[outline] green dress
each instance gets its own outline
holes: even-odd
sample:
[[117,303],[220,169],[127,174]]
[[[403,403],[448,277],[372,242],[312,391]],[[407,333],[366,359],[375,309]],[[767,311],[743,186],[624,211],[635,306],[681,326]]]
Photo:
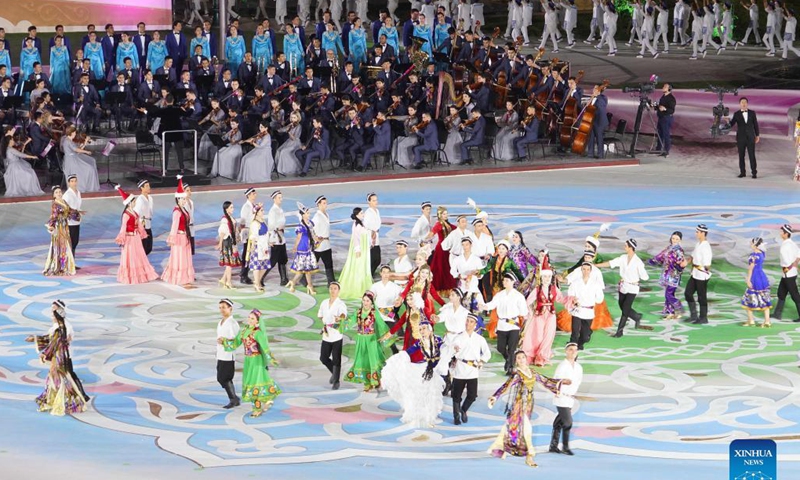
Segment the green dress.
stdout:
[[364,312],[360,309],[345,322],[345,329],[351,329],[355,327],[357,334],[353,365],[344,377],[346,381],[354,383],[361,383],[367,386],[376,387],[380,385],[381,371],[386,362],[386,358],[380,340],[389,330],[379,312],[374,309],[370,312]]
[[[349,300],[360,299],[373,283],[370,265],[370,232],[361,225],[354,224],[347,259],[339,277],[339,282],[341,286],[340,294],[340,298],[344,300]],[[358,258],[355,252],[360,252]]]
[[270,376],[266,366],[274,360],[271,355],[266,334],[261,327],[253,327],[247,324],[239,333],[235,339],[223,339],[223,345],[226,351],[233,351],[243,344],[245,357],[243,372],[242,399],[247,402],[253,402],[255,410],[261,410],[264,402],[273,401],[281,392],[279,387]]

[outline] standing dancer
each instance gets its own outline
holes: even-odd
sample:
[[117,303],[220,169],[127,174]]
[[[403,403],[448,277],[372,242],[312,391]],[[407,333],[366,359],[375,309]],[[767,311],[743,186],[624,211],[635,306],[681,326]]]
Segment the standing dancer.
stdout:
[[[433,315],[432,320],[436,323],[444,322],[446,334],[443,340],[442,350],[441,354],[443,365],[450,365],[455,353],[453,350],[454,343],[458,335],[462,334],[465,330],[468,311],[462,304],[464,293],[459,288],[455,288],[450,293],[449,298],[450,302],[443,306],[440,310],[438,315]],[[444,376],[445,384],[445,390],[441,393],[445,396],[449,395],[452,387],[452,376],[454,369],[451,365]]]
[[[467,411],[477,398],[479,373],[484,363],[488,362],[492,356],[485,338],[475,331],[479,319],[474,315],[468,314],[466,324],[465,331],[456,337],[451,348],[455,358],[455,368],[453,373],[452,390],[452,406],[455,425],[468,422]],[[467,395],[462,404],[462,397],[466,387]]]
[[401,289],[405,287],[408,282],[408,276],[415,268],[411,262],[407,254],[408,244],[405,240],[398,240],[395,244],[397,256],[392,263],[392,277],[394,281]]
[[386,362],[385,354],[379,340],[388,333],[388,328],[381,316],[374,307],[375,294],[367,290],[362,296],[362,304],[355,314],[348,319],[346,328],[355,328],[357,334],[353,365],[346,375],[345,380],[354,383],[360,383],[364,385],[364,392],[369,392],[380,387],[381,381],[381,372]]
[[[520,290],[523,295],[527,297],[534,282],[525,282],[531,275],[535,275],[539,268],[539,263],[537,258],[525,244],[522,231],[510,231],[509,236],[511,247],[509,251],[509,256],[520,271],[522,276],[523,282],[520,286]],[[524,285],[531,285],[527,289],[521,287]]]
[[683,269],[681,265],[684,260],[684,251],[680,243],[682,239],[682,232],[674,231],[670,238],[670,243],[667,247],[654,257],[649,260],[648,264],[652,266],[661,265],[663,269],[660,277],[659,284],[665,288],[665,303],[662,312],[666,319],[671,320],[679,318],[683,308],[680,300],[676,297],[675,292],[680,285]]
[[116,244],[121,246],[120,266],[117,275],[117,282],[125,284],[147,283],[159,277],[151,265],[144,250],[143,240],[149,236],[144,227],[140,217],[136,212],[136,204],[140,198],[123,191],[120,186],[116,184],[115,188],[121,195],[125,209],[122,214],[121,228],[115,240]]
[[184,182],[184,191],[186,195],[185,205],[185,209],[188,214],[188,218],[189,222],[187,228],[187,236],[190,242],[191,253],[194,257],[195,254],[195,237],[194,220],[195,216],[194,212],[195,210],[194,203],[192,199],[192,192],[191,187],[188,183]]
[[[577,392],[583,380],[583,368],[577,361],[578,345],[574,343],[568,343],[565,348],[566,358],[558,366],[554,374],[553,379],[562,380],[562,387],[556,395],[553,400],[558,412],[553,424],[553,431],[549,451],[553,453],[562,453],[570,456],[574,455],[569,446],[569,438],[572,425],[572,410],[575,401],[574,396]],[[562,441],[562,449],[558,448],[560,436]]]
[[780,263],[782,274],[779,284],[777,294],[778,300],[773,313],[773,318],[781,320],[787,293],[794,303],[797,310],[797,319],[793,320],[795,322],[800,322],[800,296],[797,285],[797,266],[800,261],[800,249],[791,239],[793,229],[791,225],[786,224],[781,227],[780,236],[782,240],[780,248]]
[[[511,274],[519,281],[523,280],[521,273],[512,259],[508,258],[508,253],[510,245],[506,240],[502,240],[497,244],[495,256],[490,257],[486,265],[478,274],[482,275],[481,282],[481,289],[483,298],[490,302],[495,295],[505,287],[505,278],[506,274]],[[496,313],[493,313],[487,326],[490,338],[495,338],[498,318]],[[512,346],[512,352],[517,347]]]
[[430,201],[426,201],[421,204],[422,213],[415,223],[411,233],[411,239],[415,242],[420,245],[427,240],[432,229],[431,214],[432,205]]
[[[392,333],[396,335],[405,324],[403,349],[407,350],[420,338],[419,329],[419,323],[423,318],[432,319],[435,313],[435,307],[434,302],[444,306],[444,301],[433,286],[429,267],[425,263],[416,270],[413,277],[397,298],[394,305],[398,309],[405,301],[406,311],[390,330],[389,334],[385,335],[384,340],[388,339]],[[413,299],[418,293],[422,300],[421,310]]]
[[356,299],[363,295],[363,292],[368,290],[373,281],[370,269],[370,233],[363,224],[364,213],[361,208],[355,207],[350,217],[353,222],[351,237],[347,259],[339,277],[339,283],[343,285],[340,296],[345,300]]
[[451,265],[450,275],[458,280],[459,288],[464,292],[473,292],[478,291],[478,274],[483,267],[483,262],[476,254],[472,253],[472,241],[469,236],[462,239],[462,248],[463,254],[456,258],[455,262]]
[[154,199],[150,194],[151,186],[148,180],[141,180],[137,185],[140,190],[140,194],[136,199],[136,212],[141,219],[145,231],[147,235],[142,237],[142,241],[145,254],[148,255],[151,253],[153,245],[152,222],[154,207]]
[[240,345],[244,345],[245,360],[243,370],[242,399],[247,402],[253,402],[251,417],[260,417],[264,411],[270,408],[281,391],[269,374],[269,366],[278,366],[278,360],[271,355],[265,328],[265,322],[261,322],[261,312],[254,308],[248,318],[248,324],[233,338],[222,337],[218,338],[218,343],[222,345],[227,352],[234,352]]
[[759,8],[756,0],[750,0],[750,6],[746,5],[743,1],[740,2],[741,6],[749,11],[749,23],[743,41],[737,43],[743,47],[747,43],[751,33],[754,33],[756,45],[760,45],[762,40],[758,30],[759,22]]
[[313,231],[316,238],[313,248],[317,264],[321,261],[324,265],[328,285],[335,281],[332,259],[332,253],[330,239],[330,219],[327,212],[328,202],[326,197],[323,195],[318,197],[315,202],[317,207],[317,211],[312,219]]
[[[396,321],[394,304],[396,299],[401,295],[402,289],[394,282],[390,280],[392,271],[388,265],[384,265],[380,267],[380,274],[381,280],[373,284],[369,290],[375,294],[374,304],[376,308],[380,313],[390,330],[392,330]],[[399,353],[396,345],[392,344],[391,349],[394,354]]]
[[318,270],[316,259],[313,253],[313,248],[315,243],[315,239],[313,231],[314,225],[310,218],[310,212],[308,208],[298,202],[298,210],[299,224],[295,230],[296,237],[295,248],[295,256],[290,267],[291,271],[296,275],[287,284],[290,292],[294,292],[296,284],[301,277],[305,276],[307,287],[308,295],[316,295],[313,285],[312,275]]
[[[240,405],[240,399],[237,395],[233,381],[235,372],[235,352],[226,350],[222,344],[218,343],[216,348],[217,370],[217,380],[228,396],[229,402],[222,408],[229,409]],[[218,338],[235,338],[239,335],[240,328],[239,324],[234,319],[232,315],[233,302],[229,299],[225,298],[219,301],[219,310],[222,318],[218,324],[216,334]]]
[[594,42],[596,33],[599,40],[602,36],[604,31],[603,12],[602,0],[592,0],[592,18],[590,24],[590,36],[583,42],[586,44],[590,44]]
[[283,195],[279,189],[270,194],[274,205],[270,208],[267,220],[269,231],[270,255],[271,265],[267,271],[261,279],[261,285],[263,288],[266,277],[269,271],[277,265],[279,272],[281,286],[286,286],[289,281],[286,266],[288,262],[288,258],[285,241],[285,235],[284,231],[286,222],[285,214],[281,207]]
[[171,227],[167,242],[170,247],[170,254],[168,264],[161,277],[163,281],[177,285],[188,286],[194,282],[195,276],[193,265],[189,238],[191,234],[189,229],[190,219],[189,214],[186,210],[186,194],[183,187],[182,176],[178,175],[178,186],[175,195],[176,206],[173,210]]
[[504,370],[508,376],[513,375],[515,357],[514,353],[519,345],[521,328],[523,327],[525,318],[528,314],[528,307],[525,297],[513,288],[518,278],[512,273],[506,273],[503,277],[503,290],[495,294],[491,301],[481,306],[481,310],[488,311],[495,310],[498,320],[496,329],[497,337],[497,350],[505,360]]
[[247,244],[245,248],[246,254],[244,261],[254,273],[253,283],[256,292],[263,292],[264,289],[262,280],[271,267],[271,264],[268,227],[264,219],[264,210],[260,204],[255,207],[253,220],[249,226]]
[[763,311],[764,315],[764,322],[760,327],[767,328],[771,327],[770,316],[771,298],[769,281],[763,269],[763,265],[765,258],[766,245],[761,237],[756,237],[751,240],[751,247],[753,251],[749,256],[748,261],[748,270],[746,278],[747,288],[741,300],[742,307],[746,310],[748,319],[744,326],[754,326],[756,325],[753,319],[753,311]]
[[338,390],[340,386],[341,364],[341,359],[343,340],[343,336],[340,331],[340,326],[347,316],[347,307],[339,297],[340,286],[338,282],[334,281],[329,284],[329,299],[321,301],[317,316],[322,320],[322,340],[320,350],[320,360],[332,374],[329,381],[333,390]]
[[529,362],[541,367],[549,364],[553,356],[552,347],[556,331],[556,303],[567,303],[567,298],[560,290],[554,279],[554,272],[548,268],[543,268],[540,273],[539,284],[535,287],[527,298],[528,312],[522,336],[522,349],[526,354]]
[[239,235],[238,225],[233,217],[234,207],[232,202],[226,201],[223,204],[223,213],[218,230],[218,236],[219,240],[215,248],[220,251],[219,266],[224,267],[224,273],[219,282],[225,289],[233,289],[232,282],[232,269],[241,267],[242,263],[238,251],[237,246]]
[[532,467],[539,466],[534,462],[535,450],[532,440],[532,425],[530,419],[534,405],[534,397],[533,390],[537,382],[553,393],[558,394],[563,386],[571,383],[570,379],[558,380],[547,377],[529,368],[524,351],[516,351],[514,355],[516,359],[517,366],[511,377],[489,398],[488,403],[489,409],[493,407],[499,397],[508,392],[510,396],[509,402],[506,407],[506,421],[497,437],[487,451],[492,456],[504,459],[508,453],[514,456],[525,456],[526,465]]
[[604,262],[596,265],[599,268],[605,267],[618,268],[620,279],[618,287],[619,296],[618,303],[621,311],[621,315],[617,331],[612,337],[618,338],[622,337],[624,328],[629,318],[634,320],[636,329],[642,328],[652,330],[652,327],[648,328],[640,326],[641,315],[633,309],[633,303],[640,290],[640,282],[650,278],[641,259],[636,255],[637,241],[631,238],[625,241],[625,254],[618,257],[608,262]]
[[60,186],[53,186],[52,190],[53,198],[50,217],[45,226],[50,235],[50,245],[44,268],[42,272],[45,276],[75,275],[76,268],[72,251],[68,221],[71,209],[63,199],[63,193]]
[[[68,190],[63,195],[62,199],[70,207],[68,218],[68,229],[70,238],[72,255],[74,260],[80,237],[80,227],[82,215],[87,213],[81,209],[82,202],[81,193],[78,188],[78,178],[76,174],[70,174],[67,179]],[[75,266],[76,270],[80,270],[80,267]]]
[[367,195],[368,208],[365,210],[363,222],[365,228],[370,231],[371,240],[370,243],[370,270],[372,276],[377,268],[381,263],[381,253],[379,233],[381,225],[381,217],[378,208],[378,197],[374,192]]
[[[707,311],[708,311],[707,296],[707,290],[708,284],[711,274],[710,269],[713,257],[712,251],[710,245],[707,240],[708,228],[705,224],[699,224],[696,228],[696,236],[697,242],[691,256],[685,258],[681,265],[684,268],[691,263],[692,267],[691,276],[685,289],[685,298],[689,306],[690,316],[686,321],[695,324],[708,324]],[[697,294],[697,301],[695,301],[695,291]],[[698,302],[699,304],[699,317],[698,314]]]
[[569,286],[568,296],[575,299],[573,307],[571,308],[572,322],[572,330],[570,342],[577,343],[579,350],[583,350],[584,345],[590,341],[592,332],[591,326],[595,315],[595,306],[603,301],[603,294],[602,287],[596,280],[592,279],[592,271],[593,265],[588,262],[584,262],[581,267],[580,273],[580,277],[572,281]]
[[[430,260],[430,267],[434,277],[434,286],[439,291],[446,291],[456,287],[457,281],[451,274],[451,261],[455,260],[454,252],[452,248],[448,247],[450,254],[444,249],[445,244],[453,243],[453,240],[447,240],[453,231],[455,226],[448,221],[449,215],[447,210],[443,205],[437,208],[437,220],[421,243],[427,243],[432,240],[435,244],[432,257]],[[463,222],[466,223],[466,217]],[[433,241],[434,236],[437,238]]]
[[249,229],[254,219],[256,206],[261,204],[256,204],[257,192],[253,187],[247,189],[244,193],[247,200],[243,205],[240,211],[239,220],[239,228],[242,240],[243,248],[241,256],[243,260],[240,275],[240,283],[245,284],[253,284],[248,275],[249,273],[249,265],[246,259],[248,258],[249,236]]

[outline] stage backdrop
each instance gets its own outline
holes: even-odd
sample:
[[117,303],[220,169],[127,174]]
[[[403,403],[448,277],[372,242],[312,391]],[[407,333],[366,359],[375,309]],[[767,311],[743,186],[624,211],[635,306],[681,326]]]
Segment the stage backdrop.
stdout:
[[66,31],[86,31],[86,25],[92,23],[96,25],[98,32],[103,32],[104,24],[113,23],[117,32],[135,29],[137,22],[146,22],[148,30],[169,28],[172,21],[171,0],[139,0],[135,2],[126,0],[0,0],[0,27],[4,27],[8,33],[24,33],[30,25],[35,25],[40,32],[54,31],[55,25],[64,25]]

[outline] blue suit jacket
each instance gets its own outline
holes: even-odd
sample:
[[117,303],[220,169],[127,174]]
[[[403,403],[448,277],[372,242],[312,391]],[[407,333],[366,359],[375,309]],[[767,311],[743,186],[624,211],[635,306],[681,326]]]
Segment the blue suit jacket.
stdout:
[[[576,100],[579,107],[580,108],[582,98],[583,94],[583,91],[579,86],[574,93],[573,96]],[[566,96],[565,96],[561,106],[563,109],[566,105],[566,104],[570,97]],[[564,93],[568,93],[568,91]]]
[[435,122],[431,121],[425,129],[420,132],[416,133],[421,136],[423,140],[422,145],[428,149],[438,149],[439,145],[438,134],[438,130],[437,126]]
[[144,34],[144,44],[142,44],[142,40],[137,31],[132,37],[132,41],[136,46],[139,58],[139,65],[144,68],[146,64],[146,54],[147,48],[152,39],[149,34]]
[[470,142],[475,141],[482,143],[484,143],[486,122],[485,118],[482,115],[478,120],[473,127],[467,127],[467,130],[471,131],[472,135],[469,140]]
[[478,109],[484,114],[488,112],[489,108],[489,88],[484,85],[476,92],[471,93],[470,96],[474,101]]
[[[213,57],[217,56],[217,52],[218,44],[216,34],[213,32],[206,32],[204,29],[203,36],[207,38],[209,41],[210,54]],[[273,48],[274,46],[274,33],[271,33],[271,37],[273,41]],[[193,53],[192,51],[188,53]]]
[[389,121],[385,121],[379,125],[373,125],[374,135],[373,145],[380,151],[389,151],[391,148],[391,127]]
[[179,37],[180,39],[180,46],[176,42],[175,37],[173,32],[165,33],[166,37],[165,41],[168,54],[177,62],[181,62],[187,58],[188,52],[188,44],[186,41],[185,36],[181,33]]
[[608,125],[607,111],[608,99],[604,94],[601,94],[596,97],[595,106],[596,108],[593,125],[593,128],[605,129]]
[[[326,128],[322,127],[321,139],[320,141],[314,140],[310,148],[313,151],[318,152],[321,156],[321,158],[326,158],[330,156],[330,136],[329,132]],[[313,136],[313,130],[312,133]]]
[[403,27],[403,31],[402,35],[403,45],[407,48],[412,45],[412,39],[414,28],[414,22],[409,19],[404,23]]
[[534,117],[532,121],[529,124],[525,126],[525,130],[524,137],[526,140],[533,141],[537,141],[538,137],[539,127],[540,123],[538,119]]
[[116,58],[117,47],[121,41],[121,37],[117,34],[113,34],[114,41],[113,46],[107,34],[103,36],[100,41],[102,47],[104,59],[107,65],[114,65]]

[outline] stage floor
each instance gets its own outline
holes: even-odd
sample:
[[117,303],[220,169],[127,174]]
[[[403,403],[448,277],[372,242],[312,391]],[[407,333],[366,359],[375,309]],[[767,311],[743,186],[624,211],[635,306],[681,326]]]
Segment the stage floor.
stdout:
[[[422,200],[448,206],[451,214],[471,213],[465,198],[472,197],[488,213],[495,236],[521,229],[530,248],[549,248],[558,269],[573,263],[583,249],[583,239],[605,221],[613,227],[600,238],[603,255],[621,253],[623,240],[635,236],[645,257],[659,252],[673,230],[683,230],[686,250],[692,250],[694,225],[708,223],[715,259],[711,284],[710,325],[702,328],[660,318],[662,295],[655,268],[636,304],[654,331],[630,331],[620,340],[598,331],[580,358],[586,374],[575,413],[574,458],[544,453],[536,457],[541,468],[531,473],[521,458],[492,459],[485,452],[503,422],[503,404],[488,410],[485,400],[503,380],[497,353],[482,375],[478,399],[468,425],[453,426],[448,402],[436,429],[410,429],[399,422],[398,406],[383,393],[365,394],[353,383],[331,392],[326,369],[318,362],[319,334],[316,298],[279,288],[272,272],[266,294],[258,295],[250,288],[219,289],[214,238],[224,199],[242,205],[242,189],[195,193],[198,249],[195,259],[197,287],[189,290],[159,282],[127,287],[115,283],[120,249],[114,244],[122,208],[118,198],[85,200],[86,215],[77,260],[83,268],[74,278],[46,278],[40,275],[46,252],[48,202],[0,205],[0,399],[0,417],[5,433],[0,441],[0,457],[6,478],[48,478],[68,471],[69,478],[244,478],[255,475],[289,479],[416,476],[470,478],[528,473],[576,478],[614,479],[726,478],[729,441],[738,438],[772,438],[778,441],[779,478],[800,478],[800,373],[797,368],[800,324],[775,321],[772,329],[745,329],[739,300],[743,291],[750,237],[768,238],[768,275],[777,282],[777,229],[785,222],[800,228],[798,191],[786,163],[792,142],[775,138],[763,141],[759,180],[737,179],[731,150],[645,160],[640,166],[545,172],[491,174],[283,188],[286,212],[293,212],[296,200],[312,206],[315,196],[325,194],[332,204],[334,264],[341,269],[349,240],[349,213],[372,190],[380,195],[384,257],[391,258],[393,240],[408,237]],[[284,392],[265,416],[251,420],[246,405],[230,411],[219,408],[227,399],[215,380],[214,346],[218,299],[228,296],[236,302],[236,319],[258,306],[268,317],[270,343],[281,365],[270,370]],[[47,330],[49,305],[56,297],[68,303],[68,319],[75,326],[74,367],[93,399],[88,412],[64,419],[37,412],[33,399],[41,392],[46,372],[24,336]],[[546,451],[555,411],[550,394],[537,387],[533,422],[536,447]],[[150,260],[161,274],[169,252],[165,241],[172,195],[156,197],[155,248]],[[617,315],[614,273],[606,273],[606,296],[613,315]],[[568,337],[560,332],[555,341],[556,363]],[[354,345],[346,340],[344,367],[348,367]],[[268,201],[269,189],[259,190],[260,199]],[[795,310],[789,301],[786,318]]]

